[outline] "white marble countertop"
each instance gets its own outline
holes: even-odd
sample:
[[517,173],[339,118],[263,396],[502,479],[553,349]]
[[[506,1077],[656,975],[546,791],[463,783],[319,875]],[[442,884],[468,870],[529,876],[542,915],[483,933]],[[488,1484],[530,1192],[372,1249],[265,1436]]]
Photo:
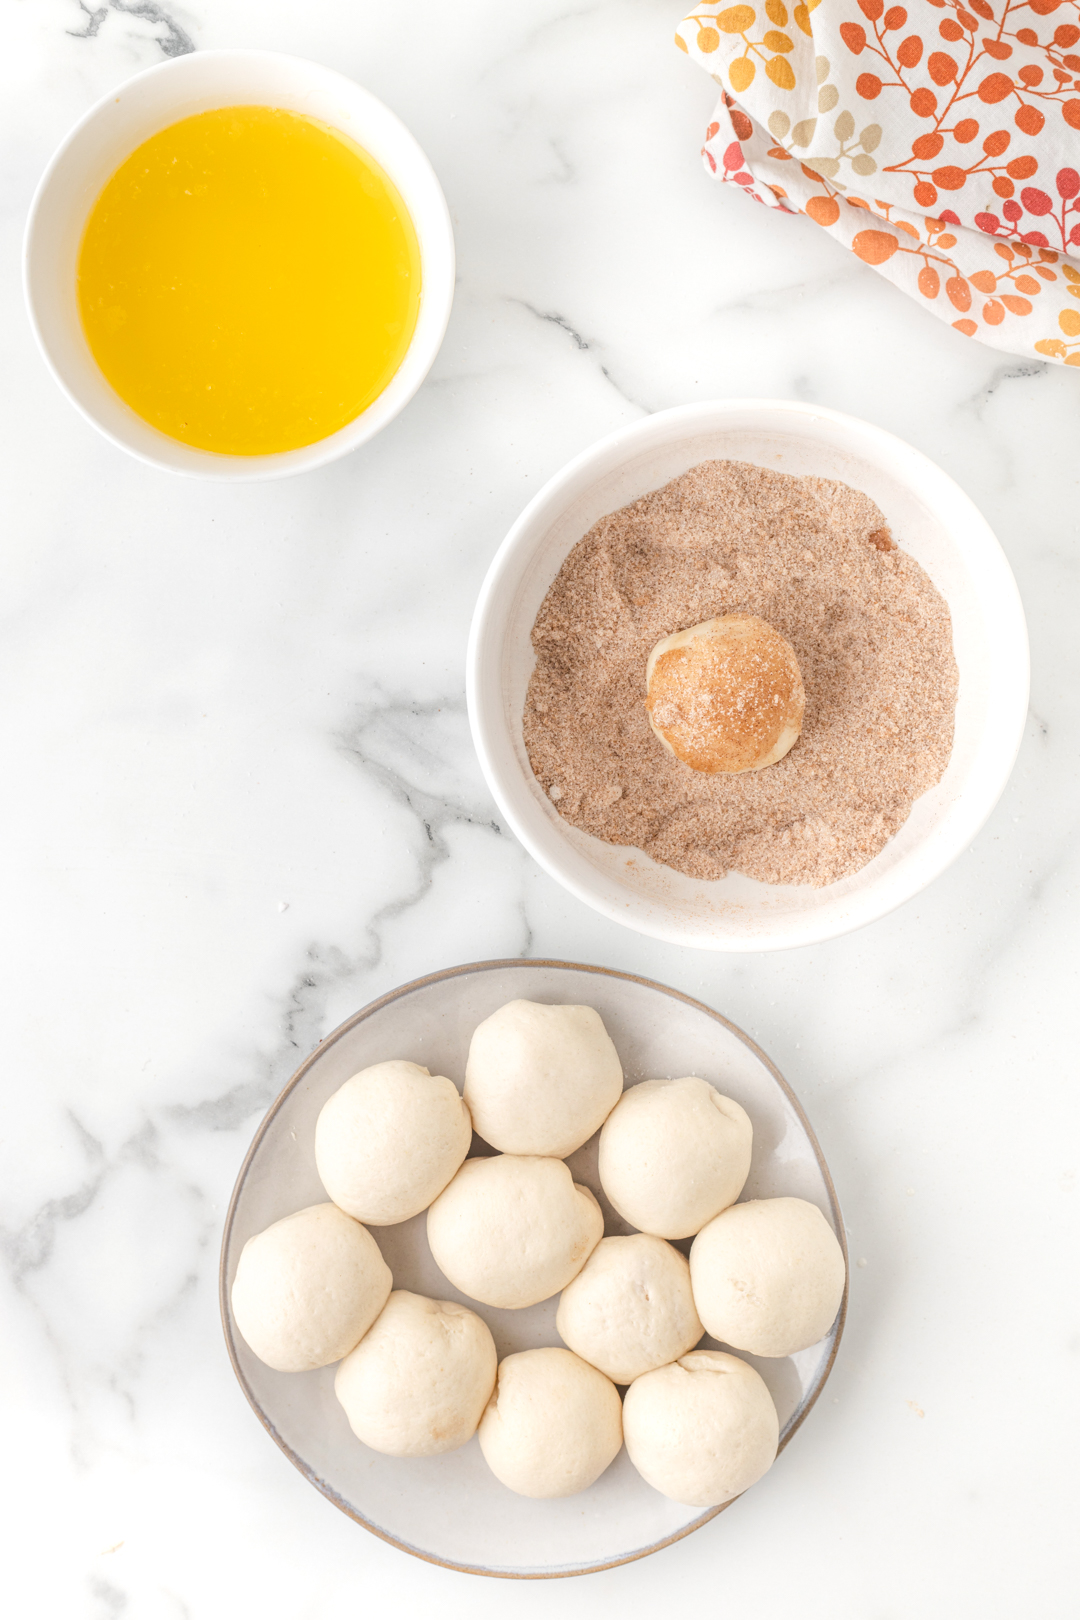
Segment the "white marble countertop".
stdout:
[[[5,1104],[2,1118],[4,1586],[18,1616],[326,1620],[381,1613],[650,1615],[673,1607],[758,1620],[1063,1617],[1075,1611],[1077,1319],[1076,817],[1080,376],[980,348],[934,320],[804,221],[765,210],[705,177],[696,154],[716,88],[670,43],[679,5],[653,0],[435,6],[234,0],[10,0],[3,10],[2,393]],[[641,1563],[559,1586],[485,1581],[414,1562],[339,1515],[288,1465],[250,1414],[226,1360],[215,1302],[219,1229],[235,1173],[261,1113],[299,1060],[339,1020],[381,991],[443,964],[524,953],[628,968],[698,995],[752,1033],[802,1097],[832,1166],[855,1257],[849,1326],[827,1394],[771,1475],[695,1536]],[[503,831],[476,769],[463,706],[463,652],[474,593],[506,526],[546,477],[591,440],[646,411],[740,393],[814,400],[881,423],[941,462],[982,507],[1013,560],[1034,646],[1032,719],[1012,784],[977,844],[928,892],[873,928],[816,949],[752,958],[697,955],[618,929],[562,893]],[[113,84],[186,45],[272,47],[321,60],[359,79],[404,117],[434,161],[455,217],[461,276],[447,343],[422,393],[384,435],[335,467],[276,485],[215,487],[159,475],[110,447],[64,402],[34,350],[18,287],[19,238],[35,181],[67,126]]]

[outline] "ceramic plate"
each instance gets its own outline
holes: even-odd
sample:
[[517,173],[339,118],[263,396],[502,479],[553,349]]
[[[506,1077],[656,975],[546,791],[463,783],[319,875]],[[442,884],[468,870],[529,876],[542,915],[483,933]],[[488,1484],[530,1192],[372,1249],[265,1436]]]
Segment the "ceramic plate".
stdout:
[[[643,1482],[624,1452],[587,1492],[557,1501],[532,1501],[507,1491],[487,1469],[475,1438],[456,1452],[428,1459],[382,1457],[356,1440],[333,1393],[334,1366],[303,1374],[276,1373],[256,1359],[235,1329],[228,1300],[239,1254],[248,1238],[288,1212],[326,1199],[314,1163],[314,1126],[323,1103],[354,1072],[372,1063],[400,1056],[462,1083],[469,1040],[476,1024],[512,998],[591,1005],[598,1010],[620,1054],[627,1086],[643,1079],[697,1074],[743,1104],[754,1125],[753,1161],[744,1196],[796,1195],[820,1207],[846,1250],[840,1212],[827,1167],[801,1107],[780,1074],[753,1042],[718,1014],[676,991],[630,975],[558,962],[498,961],[454,968],[405,985],[369,1005],[333,1032],[301,1066],[263,1120],[240,1172],[225,1223],[220,1274],[222,1316],[230,1357],[247,1399],[274,1440],[315,1487],[360,1524],[409,1553],[469,1573],[527,1578],[581,1574],[642,1557],[699,1528],[723,1509],[701,1511],[671,1502]],[[501,1357],[513,1351],[560,1343],[555,1328],[556,1297],[524,1311],[490,1309],[457,1292],[438,1270],[428,1249],[423,1215],[394,1227],[373,1229],[399,1288],[465,1303],[487,1320]],[[807,1351],[781,1361],[748,1357],[766,1381],[780,1412],[782,1451],[819,1395],[835,1357],[846,1308],[846,1296],[831,1335]],[[596,1136],[568,1160],[575,1178],[591,1187],[603,1204],[608,1235],[632,1230],[606,1204],[596,1173]],[[473,1152],[492,1151],[475,1138]]]

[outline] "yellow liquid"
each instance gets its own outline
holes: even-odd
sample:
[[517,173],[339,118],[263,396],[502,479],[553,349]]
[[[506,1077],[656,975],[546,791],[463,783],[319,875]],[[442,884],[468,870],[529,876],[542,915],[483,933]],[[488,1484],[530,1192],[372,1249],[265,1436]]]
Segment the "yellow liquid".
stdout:
[[78,261],[79,306],[85,334],[98,365],[119,396],[153,427],[186,444],[231,455],[258,455],[289,450],[320,440],[350,422],[386,389],[412,340],[420,301],[420,258],[414,227],[397,190],[374,160],[342,135],[306,116],[277,108],[240,106],[201,113],[172,125],[140,146],[110,178],[89,215]]

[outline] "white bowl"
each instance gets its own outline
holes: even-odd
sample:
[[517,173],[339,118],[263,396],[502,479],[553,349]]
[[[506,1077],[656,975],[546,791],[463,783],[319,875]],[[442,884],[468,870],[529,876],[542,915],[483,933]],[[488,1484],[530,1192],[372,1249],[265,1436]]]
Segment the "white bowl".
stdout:
[[[420,387],[439,350],[449,317],[455,278],[454,242],[447,205],[431,165],[410,132],[380,101],[348,78],[316,63],[272,52],[222,50],[183,55],[140,73],[95,105],[66,137],[43,175],[30,210],[24,246],[24,283],[31,323],[48,366],[70,400],[109,440],[151,465],[189,475],[233,481],[273,478],[307,470],[332,461],[373,437],[399,413]],[[421,302],[413,339],[399,369],[381,395],[355,419],[332,435],[295,450],[260,456],[223,455],[188,446],[161,433],[133,411],[112,389],[93,358],[81,325],[76,296],[77,258],[86,219],[102,188],[122,161],[145,140],[177,120],[218,107],[243,104],[270,105],[310,115],[348,135],[380,163],[399,190],[416,228],[421,258]]]
[[[694,1073],[743,1104],[754,1126],[753,1155],[744,1198],[797,1196],[817,1205],[847,1253],[842,1219],[826,1163],[796,1098],[765,1054],[734,1025],[688,996],[628,974],[558,962],[509,960],[454,967],[398,988],[362,1010],[332,1033],[300,1067],[261,1123],[239,1174],[225,1222],[219,1278],[222,1318],[230,1359],[248,1401],[274,1441],[311,1483],[354,1520],[407,1552],[441,1565],[476,1574],[531,1578],[582,1574],[645,1556],[702,1527],[726,1508],[699,1509],[674,1503],[643,1482],[624,1450],[591,1488],[571,1498],[536,1501],[513,1494],[487,1468],[475,1437],[457,1451],[430,1458],[393,1458],[372,1451],[355,1438],[333,1393],[335,1366],[307,1373],[277,1373],[256,1359],[234,1326],[229,1295],[245,1241],[281,1216],[327,1198],[316,1171],[313,1146],[316,1118],[327,1098],[358,1069],[390,1057],[406,1057],[462,1083],[469,1043],[476,1024],[513,998],[585,1004],[598,1009],[622,1059],[626,1081]],[[556,1297],[520,1311],[489,1308],[459,1293],[437,1269],[426,1240],[426,1215],[373,1231],[399,1288],[463,1303],[485,1318],[500,1355],[561,1342],[555,1327]],[[782,1451],[805,1420],[832,1369],[844,1323],[847,1291],[836,1320],[822,1341],[788,1358],[760,1358],[737,1352],[764,1377],[779,1412]],[[567,1160],[575,1178],[597,1193],[609,1236],[631,1230],[608,1205],[597,1175],[598,1134]]]
[[[1029,660],[1024,613],[1006,557],[979,511],[945,472],[916,450],[879,428],[830,410],[786,401],[727,400],[668,409],[619,430],[572,460],[532,500],[504,540],[484,580],[473,619],[468,653],[467,692],[473,739],[489,786],[506,820],[539,864],[574,895],[613,920],[661,940],[713,950],[758,951],[812,944],[848,932],[880,917],[918,893],[968,847],[1006,785],[1021,739],[1028,704]],[[919,799],[901,830],[863,870],[826,887],[767,885],[735,873],[715,882],[696,880],[654,862],[640,850],[606,844],[564,822],[543,793],[530,768],[522,731],[523,706],[535,658],[529,637],[539,606],[568,553],[595,522],[708,458],[738,459],[785,472],[843,480],[875,500],[900,546],[916,558],[950,606],[959,682],[954,748],[943,780]]]

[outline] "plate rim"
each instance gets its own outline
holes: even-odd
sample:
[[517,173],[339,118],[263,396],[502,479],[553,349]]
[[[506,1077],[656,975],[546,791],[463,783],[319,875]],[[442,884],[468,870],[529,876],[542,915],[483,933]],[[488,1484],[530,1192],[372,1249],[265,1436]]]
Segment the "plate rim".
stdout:
[[834,1366],[846,1321],[849,1295],[850,1267],[845,1225],[832,1177],[815,1133],[796,1094],[771,1059],[745,1031],[711,1007],[680,990],[633,972],[553,958],[514,957],[482,960],[441,969],[402,984],[367,1003],[326,1035],[299,1065],[272,1102],[257,1127],[237,1175],[224,1219],[218,1269],[218,1298],[223,1332],[232,1369],[243,1393],[262,1426],[297,1470],[331,1503],[366,1530],[393,1547],[430,1564],[464,1574],[511,1580],[548,1580],[593,1574],[634,1562],[678,1542],[718,1516],[740,1498],[736,1497],[707,1510],[688,1524],[657,1541],[616,1558],[574,1568],[554,1566],[549,1569],[519,1571],[458,1562],[418,1548],[373,1524],[329,1485],[285,1441],[258,1402],[240,1365],[234,1338],[226,1284],[226,1269],[235,1216],[253,1160],[278,1111],[318,1058],[352,1030],[386,1006],[426,986],[469,974],[508,968],[547,968],[588,973],[638,984],[679,1001],[707,1015],[746,1045],[770,1073],[798,1118],[812,1148],[825,1186],[845,1264],[845,1288],[834,1327],[832,1348],[811,1395],[779,1442],[777,1455],[785,1449],[819,1399]]

